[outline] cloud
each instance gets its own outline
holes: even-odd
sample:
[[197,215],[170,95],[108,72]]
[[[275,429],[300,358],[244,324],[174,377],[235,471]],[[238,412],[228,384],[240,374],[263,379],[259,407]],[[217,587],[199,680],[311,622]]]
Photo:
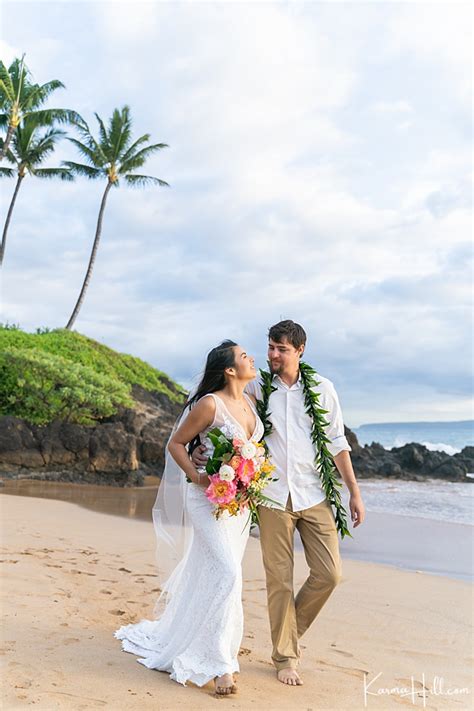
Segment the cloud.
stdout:
[[[283,317],[301,321],[309,333],[307,359],[336,384],[349,425],[364,421],[445,418],[468,417],[465,395],[469,341],[465,313],[471,276],[463,266],[471,227],[469,142],[463,86],[466,33],[442,38],[444,12],[436,9],[428,23],[435,37],[418,42],[420,29],[408,26],[431,12],[409,6],[271,3],[101,3],[56,4],[47,25],[44,5],[33,6],[20,26],[18,10],[9,4],[10,26],[23,29],[11,42],[24,44],[39,82],[57,76],[69,86],[60,103],[79,110],[94,128],[93,110],[106,119],[116,105],[131,104],[135,135],[150,132],[152,139],[171,145],[148,161],[145,172],[169,181],[172,188],[135,191],[122,188],[109,194],[98,258],[76,329],[123,351],[141,356],[189,386],[198,375],[208,349],[227,336],[239,340],[264,364],[268,326]],[[28,327],[65,325],[79,293],[89,257],[103,185],[79,180],[69,186],[28,179],[22,188],[12,221],[3,280],[3,318]],[[74,148],[64,141],[53,160],[76,157]],[[1,194],[4,215],[13,187],[13,182]],[[464,11],[450,8],[456,24]]]

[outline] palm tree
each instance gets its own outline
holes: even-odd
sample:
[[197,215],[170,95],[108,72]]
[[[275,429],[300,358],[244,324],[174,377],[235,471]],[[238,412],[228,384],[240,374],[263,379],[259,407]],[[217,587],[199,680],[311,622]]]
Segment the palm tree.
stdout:
[[[20,187],[26,175],[44,179],[60,178],[62,180],[71,180],[75,179],[70,171],[63,167],[53,168],[43,168],[39,167],[54,150],[57,142],[65,135],[65,131],[54,128],[47,128],[38,123],[35,116],[29,115],[17,129],[12,139],[11,148],[6,150],[6,159],[15,166],[16,170],[12,168],[0,167],[0,177],[13,177],[17,174],[17,179],[12,199],[7,214],[3,232],[0,250],[0,266],[2,265],[4,256],[7,236],[13,210]],[[4,141],[0,138],[0,148],[4,148]]]
[[20,59],[15,59],[7,70],[4,63],[0,60],[0,127],[7,130],[6,136],[0,151],[0,160],[4,159],[12,138],[22,120],[34,115],[38,124],[51,125],[55,122],[60,123],[68,123],[82,120],[77,112],[67,109],[40,109],[52,93],[60,88],[65,88],[61,81],[54,79],[42,85],[31,83],[30,72],[25,64],[24,56]]
[[126,105],[120,110],[115,108],[107,129],[101,118],[95,113],[99,128],[99,139],[95,139],[85,121],[81,121],[76,125],[82,139],[68,138],[86,159],[88,164],[66,161],[62,163],[75,175],[84,176],[91,180],[102,179],[107,181],[100,205],[94,241],[88,267],[80,294],[66,328],[71,329],[81,307],[91,276],[100,240],[103,216],[108,195],[112,186],[119,187],[121,178],[131,187],[145,187],[149,185],[169,186],[167,182],[154,177],[133,173],[144,164],[147,158],[155,152],[167,147],[167,144],[161,143],[144,146],[150,139],[150,134],[145,134],[132,142],[130,109]]

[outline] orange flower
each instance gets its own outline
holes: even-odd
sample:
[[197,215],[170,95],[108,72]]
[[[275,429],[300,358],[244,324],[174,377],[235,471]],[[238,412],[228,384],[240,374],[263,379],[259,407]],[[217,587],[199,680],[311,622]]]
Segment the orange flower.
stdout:
[[241,461],[242,461],[240,456],[236,455],[234,455],[230,460],[228,463],[232,468],[236,471],[240,465]]

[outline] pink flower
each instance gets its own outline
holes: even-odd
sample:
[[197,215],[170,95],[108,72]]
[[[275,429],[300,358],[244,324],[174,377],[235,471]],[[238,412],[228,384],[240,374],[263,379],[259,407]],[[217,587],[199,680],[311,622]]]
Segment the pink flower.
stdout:
[[232,442],[234,449],[238,449],[244,444],[243,440],[237,438],[233,438]]
[[209,477],[211,483],[206,490],[206,496],[213,504],[226,504],[231,502],[234,498],[236,493],[237,487],[235,480],[229,481],[221,480],[218,473]]
[[252,480],[254,476],[255,472],[255,465],[253,460],[242,459],[241,463],[236,471],[237,476],[244,485],[248,485]]

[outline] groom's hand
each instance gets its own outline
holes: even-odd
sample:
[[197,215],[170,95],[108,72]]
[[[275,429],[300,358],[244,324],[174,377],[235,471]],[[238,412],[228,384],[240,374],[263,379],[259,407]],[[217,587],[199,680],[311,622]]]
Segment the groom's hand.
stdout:
[[206,448],[203,444],[195,448],[192,454],[191,459],[196,468],[205,467],[208,461],[208,457],[203,455],[206,450]]
[[355,528],[363,522],[365,517],[365,509],[360,493],[356,493],[351,495],[349,501],[349,506],[351,514],[351,518],[353,522],[353,527]]

